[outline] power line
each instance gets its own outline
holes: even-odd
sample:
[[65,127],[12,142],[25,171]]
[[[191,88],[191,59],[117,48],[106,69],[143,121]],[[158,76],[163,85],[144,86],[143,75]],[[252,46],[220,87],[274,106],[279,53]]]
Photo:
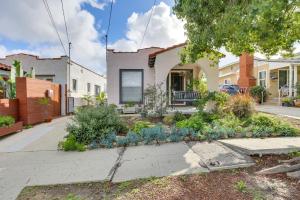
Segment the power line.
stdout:
[[70,43],[69,35],[67,26],[65,14],[63,0],[61,0],[62,10],[63,15],[64,19],[65,28],[67,37],[68,43]]
[[65,53],[67,56],[66,50],[64,46],[61,38],[58,31],[54,20],[50,9],[48,4],[47,0],[43,0],[46,10],[48,14],[53,27],[55,30],[59,39],[61,46],[62,46]]
[[106,50],[107,50],[108,36],[111,23],[111,19],[113,7],[113,1],[115,0],[111,0],[110,8],[110,12],[109,16],[108,25],[105,37],[106,43]]
[[154,0],[150,15],[147,23],[146,26],[142,39],[140,44],[139,49],[141,48],[144,41],[145,36],[150,22],[153,14],[154,8],[156,4],[156,0]]

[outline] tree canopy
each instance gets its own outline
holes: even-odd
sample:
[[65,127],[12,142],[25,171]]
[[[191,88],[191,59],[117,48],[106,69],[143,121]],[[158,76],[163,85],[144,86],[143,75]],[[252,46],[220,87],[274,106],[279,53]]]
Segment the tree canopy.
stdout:
[[186,21],[185,27],[187,32],[187,45],[182,53],[183,62],[193,62],[202,57],[208,55],[212,58],[218,58],[222,56],[219,52],[220,47],[224,47],[228,51],[238,56],[245,52],[251,53],[258,52],[268,56],[274,55],[278,53],[289,54],[293,52],[295,43],[300,42],[300,0],[175,0],[174,11],[178,17]]

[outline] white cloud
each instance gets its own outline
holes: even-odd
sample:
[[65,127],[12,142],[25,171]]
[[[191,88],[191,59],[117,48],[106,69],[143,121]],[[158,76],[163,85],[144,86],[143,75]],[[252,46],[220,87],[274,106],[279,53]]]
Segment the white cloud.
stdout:
[[[0,38],[2,38],[24,43],[29,45],[24,49],[19,49],[7,50],[4,46],[0,47],[0,56],[3,57],[3,54],[7,54],[17,52],[34,52],[34,53],[44,57],[57,56],[65,55],[65,53],[60,45],[57,35],[51,24],[51,22],[42,0],[29,0],[23,1],[15,0],[11,0],[1,4],[0,11]],[[76,61],[91,68],[99,72],[105,72],[105,50],[103,44],[100,43],[99,38],[99,34],[95,28],[95,18],[92,14],[81,8],[82,3],[87,3],[94,7],[101,9],[106,5],[107,0],[101,2],[96,0],[74,0],[72,1],[64,1],[65,13],[70,36],[72,43],[72,51],[71,58]],[[61,36],[66,49],[67,51],[67,40],[65,32],[64,22],[62,13],[60,0],[48,0],[48,3],[58,30]]]
[[[157,5],[154,8],[151,20],[148,27],[142,46],[142,48],[152,46],[165,47],[180,43],[185,42],[186,38],[184,28],[184,21],[180,20],[173,14],[171,9],[168,5],[163,2],[159,2],[161,3]],[[151,14],[151,8],[145,13],[134,13],[128,18],[127,23],[127,27],[126,38],[121,39],[110,45],[110,49],[111,48],[122,51],[130,51],[135,50],[140,47],[143,35],[148,21]]]

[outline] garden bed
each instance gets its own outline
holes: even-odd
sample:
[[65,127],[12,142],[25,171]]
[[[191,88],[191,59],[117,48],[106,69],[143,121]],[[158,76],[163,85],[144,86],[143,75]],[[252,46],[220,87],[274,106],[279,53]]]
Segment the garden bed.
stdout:
[[0,137],[10,134],[20,131],[22,131],[23,127],[23,122],[18,122],[11,125],[2,127],[0,127]]
[[120,199],[124,200],[135,199],[141,199],[145,200],[160,199],[170,200],[181,199],[212,199],[216,200],[229,199],[235,200],[238,199],[242,200],[263,199],[300,199],[300,184],[294,179],[289,178],[284,174],[270,175],[266,176],[254,174],[256,172],[267,167],[273,166],[278,163],[278,160],[282,160],[289,159],[289,156],[284,155],[280,156],[265,156],[261,158],[257,157],[252,157],[256,161],[256,165],[243,169],[228,170],[206,173],[158,178],[153,177],[117,183],[105,182],[95,182],[75,184],[25,187],[16,200],[25,200],[29,199],[33,200],[50,199],[64,200],[66,199],[73,200],[112,199]]
[[[198,112],[191,115],[185,115],[179,112],[163,117],[160,112],[155,112],[142,117],[121,117],[117,111],[115,106],[111,105],[96,107],[88,107],[78,110],[74,116],[73,122],[68,125],[67,131],[70,133],[66,140],[60,143],[59,148],[67,151],[72,150],[84,151],[87,148],[111,148],[119,146],[127,146],[147,144],[157,144],[169,142],[192,141],[208,141],[231,138],[261,138],[268,137],[299,136],[299,129],[291,124],[268,114],[255,113],[253,99],[247,95],[238,95],[229,97],[225,94],[215,92],[208,94],[207,98],[199,99]],[[209,110],[204,108],[208,101],[214,101],[215,108]]]

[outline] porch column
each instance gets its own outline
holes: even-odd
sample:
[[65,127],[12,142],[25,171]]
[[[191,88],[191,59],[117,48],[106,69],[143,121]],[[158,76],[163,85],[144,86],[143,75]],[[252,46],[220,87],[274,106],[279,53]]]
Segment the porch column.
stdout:
[[294,65],[294,97],[298,96],[297,95],[297,86],[296,88],[298,80],[297,74],[298,76],[298,69],[297,71],[298,67],[297,65]]
[[289,86],[288,84],[289,90],[289,97],[292,97],[292,92],[293,78],[293,66],[291,63],[289,66]]

